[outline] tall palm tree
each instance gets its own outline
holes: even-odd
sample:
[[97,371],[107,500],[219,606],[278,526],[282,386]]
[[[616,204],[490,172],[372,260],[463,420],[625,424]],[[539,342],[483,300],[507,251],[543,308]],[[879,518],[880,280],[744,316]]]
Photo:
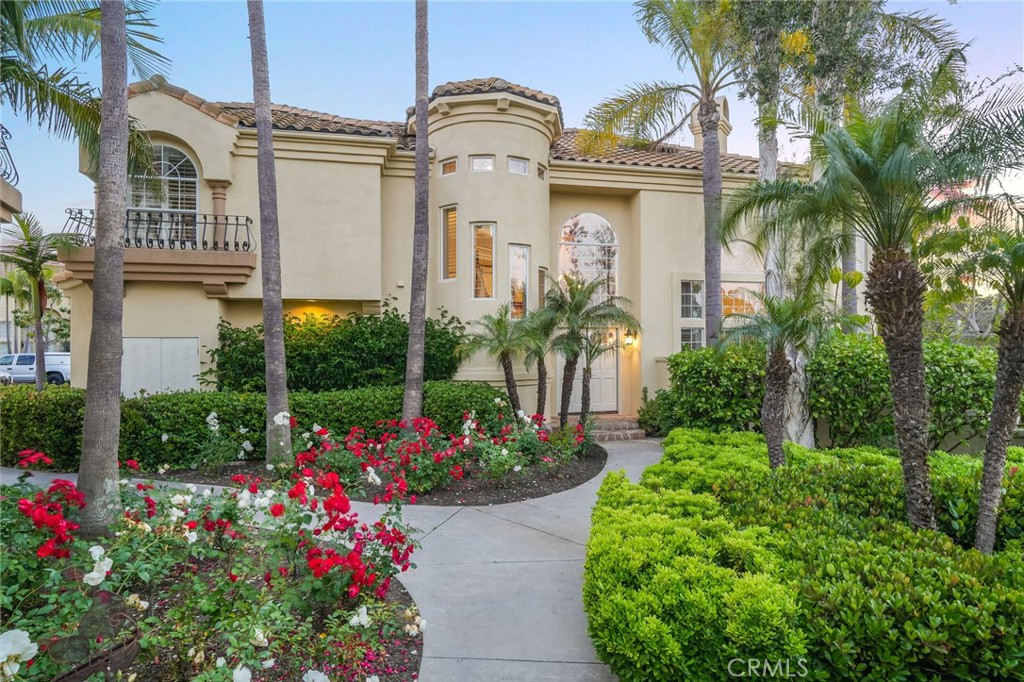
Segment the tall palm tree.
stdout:
[[493,315],[486,315],[477,321],[480,331],[471,335],[466,345],[466,352],[471,353],[483,351],[489,356],[497,360],[503,371],[506,388],[513,411],[518,414],[522,409],[514,372],[513,361],[524,353],[526,348],[528,332],[524,321],[512,317],[510,304],[502,304]]
[[428,17],[427,0],[416,0],[415,29],[415,124],[416,128],[415,151],[415,190],[412,270],[410,292],[409,337],[407,354],[405,386],[403,398],[402,419],[408,423],[422,414],[425,358],[426,291],[429,253],[429,202],[428,85]]
[[563,372],[560,399],[559,422],[561,428],[566,427],[577,366],[586,346],[588,336],[595,330],[619,327],[639,328],[637,321],[626,309],[632,304],[624,297],[605,294],[606,283],[599,279],[588,281],[570,274],[564,276],[546,291],[544,306],[541,314],[552,317],[556,330],[551,344],[564,358]]
[[[951,211],[989,204],[988,190],[997,174],[1024,166],[1024,86],[1003,88],[980,97],[965,97],[962,89],[948,89],[949,79],[940,71],[933,82],[897,97],[872,117],[853,111],[845,128],[823,125],[811,137],[812,164],[824,169],[813,183],[790,179],[755,184],[738,192],[726,215],[724,235],[736,229],[742,216],[761,217],[766,210],[781,210],[807,234],[818,234],[824,224],[846,224],[871,247],[873,254],[866,283],[866,299],[872,308],[888,353],[895,428],[903,466],[907,517],[912,525],[922,528],[936,528],[929,475],[928,408],[922,342],[924,278],[911,253],[917,236],[949,218]],[[978,192],[948,200],[936,200],[935,188],[975,185]]]
[[524,359],[528,369],[532,366],[536,366],[537,376],[537,389],[536,414],[546,415],[546,407],[548,375],[546,359],[554,350],[552,343],[556,322],[555,318],[540,311],[533,311],[525,320],[526,332],[524,340],[525,346],[525,355]]
[[267,461],[277,461],[291,456],[291,440],[290,423],[280,415],[288,413],[287,377],[284,338],[280,243],[269,75],[266,35],[262,0],[247,0],[249,21],[257,140],[257,167],[260,214],[260,244],[266,387],[266,415]]
[[724,90],[735,82],[733,78],[738,66],[732,21],[725,3],[710,3],[697,0],[640,0],[636,5],[635,15],[645,35],[651,43],[666,47],[672,54],[681,70],[691,70],[695,79],[692,83],[680,84],[661,81],[636,84],[603,101],[591,110],[585,119],[585,125],[597,131],[597,135],[584,137],[584,146],[597,147],[614,143],[621,135],[631,144],[660,144],[683,129],[695,108],[702,135],[704,223],[705,314],[707,344],[713,345],[717,343],[722,314],[720,225],[722,205],[722,170],[718,128],[721,116],[718,98]]
[[30,303],[35,332],[34,336],[36,363],[36,390],[43,390],[46,385],[45,351],[46,347],[43,329],[43,318],[47,305],[46,283],[49,276],[48,263],[57,260],[57,247],[71,245],[66,235],[47,234],[35,216],[29,212],[14,217],[14,227],[3,228],[4,236],[14,240],[0,251],[0,262],[16,269],[22,276],[31,296]]
[[93,306],[81,459],[79,473],[79,486],[89,503],[81,512],[82,533],[89,537],[105,534],[122,512],[118,468],[121,403],[121,365],[123,350],[123,248],[121,240],[126,215],[129,129],[127,105],[127,51],[124,1],[106,0],[101,6],[102,108],[97,182],[98,202],[95,235],[95,270],[93,286]]

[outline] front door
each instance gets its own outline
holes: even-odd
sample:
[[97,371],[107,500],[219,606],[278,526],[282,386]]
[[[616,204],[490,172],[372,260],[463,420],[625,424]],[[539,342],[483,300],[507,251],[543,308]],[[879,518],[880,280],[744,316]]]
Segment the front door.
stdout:
[[[618,350],[611,350],[594,361],[590,386],[591,394],[591,404],[590,409],[591,413],[604,412],[618,412]],[[570,413],[579,413],[581,408],[583,361],[581,357],[577,370],[570,401]],[[557,369],[558,390],[561,390],[562,370],[564,366],[564,361],[560,356]]]

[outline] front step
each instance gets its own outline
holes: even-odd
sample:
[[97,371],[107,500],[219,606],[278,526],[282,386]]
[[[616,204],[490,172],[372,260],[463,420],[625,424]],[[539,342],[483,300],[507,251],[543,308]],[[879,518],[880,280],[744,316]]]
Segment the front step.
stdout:
[[595,421],[592,433],[593,438],[598,442],[604,442],[642,439],[646,437],[644,430],[640,428],[636,417],[631,415],[599,415]]
[[646,438],[646,432],[642,429],[634,428],[632,429],[595,430],[591,433],[596,442],[626,441],[633,440],[640,440]]

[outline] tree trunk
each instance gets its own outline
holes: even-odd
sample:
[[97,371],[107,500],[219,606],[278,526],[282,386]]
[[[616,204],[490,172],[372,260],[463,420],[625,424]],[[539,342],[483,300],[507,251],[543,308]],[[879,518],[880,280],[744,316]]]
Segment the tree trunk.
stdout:
[[975,548],[988,555],[994,551],[999,508],[1002,496],[1002,487],[1007,455],[1007,448],[1018,420],[1020,396],[1024,387],[1024,309],[1008,309],[1000,325],[996,384],[986,444],[979,502],[979,513],[975,538]]
[[44,301],[43,297],[45,294],[44,283],[41,279],[36,285],[33,295],[33,305],[35,338],[34,342],[35,352],[35,361],[36,387],[38,391],[44,390],[47,385],[45,354],[46,348],[42,320]]
[[717,346],[722,315],[720,226],[721,220],[722,185],[721,158],[718,131],[719,114],[717,102],[712,98],[701,101],[698,111],[698,119],[702,130],[703,148],[703,196],[705,231],[704,235],[705,317],[706,340],[708,346]]
[[897,443],[901,456],[905,488],[907,520],[917,528],[936,529],[929,462],[929,410],[922,342],[923,318],[923,300],[926,284],[921,272],[905,250],[877,251],[872,259],[866,287],[866,300],[873,310],[888,354],[893,412]]
[[538,380],[537,395],[537,406],[536,413],[545,416],[547,391],[547,383],[548,379],[545,359],[543,357],[537,360],[537,376]]
[[266,418],[267,462],[291,458],[291,432],[288,420],[280,416],[289,413],[284,339],[279,220],[278,215],[268,59],[264,16],[262,0],[248,0],[248,5],[257,139],[257,168],[260,214],[260,250],[262,283],[266,394]]
[[409,423],[422,414],[425,354],[426,293],[429,252],[429,156],[428,133],[428,15],[427,0],[416,0],[415,9],[415,188],[412,269],[410,291],[409,333],[402,418]]
[[579,422],[585,425],[590,412],[591,396],[591,389],[592,367],[586,363],[582,373],[581,392],[581,408]]
[[578,360],[578,355],[570,358],[566,358],[563,369],[562,386],[560,398],[559,426],[564,429],[568,421],[569,408]]
[[806,368],[808,363],[808,357],[802,352],[791,346],[787,346],[786,351],[791,366],[793,370],[788,379],[785,403],[785,428],[787,440],[808,448],[816,447],[814,428],[814,422],[811,416],[809,406],[809,379]]
[[[858,295],[855,287],[849,287],[844,277],[841,284],[841,291],[843,312],[848,315],[858,315]],[[857,241],[855,237],[851,239],[851,245],[842,253],[842,269],[844,273],[857,271],[857,266],[856,253]],[[852,232],[852,229],[847,229],[847,233]]]
[[92,316],[81,456],[78,485],[88,504],[80,513],[81,534],[86,537],[102,536],[123,513],[120,494],[118,464],[121,407],[121,367],[123,348],[123,248],[121,240],[126,218],[128,147],[126,12],[123,0],[109,0],[100,4],[101,34],[102,94],[97,188],[98,198],[95,244]]
[[507,354],[503,354],[500,358],[500,364],[503,370],[506,387],[512,409],[516,416],[522,411],[521,403],[514,373],[513,363],[511,357]]
[[785,407],[787,391],[792,368],[784,349],[779,348],[770,353],[766,369],[764,384],[765,392],[761,410],[762,429],[766,438],[770,468],[778,468],[786,463],[783,445],[786,433],[785,426]]

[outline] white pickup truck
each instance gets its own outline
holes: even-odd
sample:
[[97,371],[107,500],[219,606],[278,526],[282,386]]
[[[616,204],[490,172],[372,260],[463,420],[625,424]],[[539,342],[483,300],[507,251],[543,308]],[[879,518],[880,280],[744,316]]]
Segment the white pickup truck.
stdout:
[[[14,383],[35,383],[36,355],[32,353],[19,353],[0,356],[0,373],[10,374]],[[71,366],[70,353],[64,352],[45,353],[45,367],[48,384],[63,384],[69,382],[71,378]]]

